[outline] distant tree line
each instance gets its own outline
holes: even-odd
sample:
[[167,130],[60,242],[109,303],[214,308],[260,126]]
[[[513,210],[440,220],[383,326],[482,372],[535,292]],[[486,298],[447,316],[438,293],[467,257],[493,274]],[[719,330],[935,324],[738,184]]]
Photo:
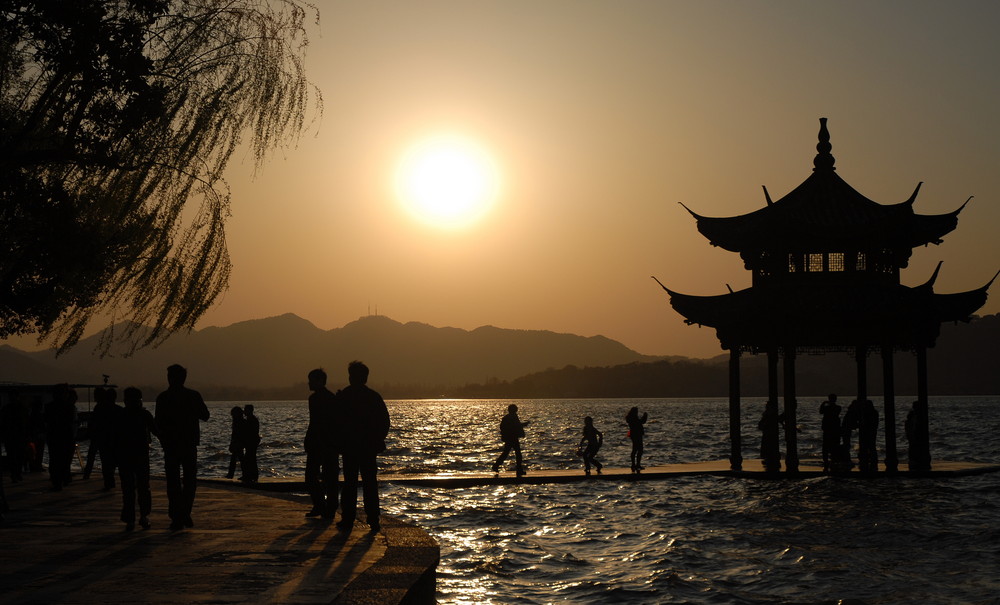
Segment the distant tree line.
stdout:
[[[633,363],[609,367],[579,367],[571,366],[534,373],[509,381],[495,381],[464,386],[455,390],[455,396],[466,398],[710,397],[728,396],[728,355],[722,355],[708,360],[682,360]],[[1000,395],[1000,314],[974,318],[971,323],[943,324],[937,345],[928,351],[930,394],[965,395]],[[856,364],[852,354],[843,351],[815,355],[799,354],[796,363],[796,390],[799,395],[820,395],[832,392],[840,393],[846,398],[856,391]],[[741,394],[746,397],[767,397],[766,355],[744,354],[741,363]],[[895,391],[900,396],[916,394],[916,365],[913,353],[904,351],[895,353]],[[870,355],[867,363],[869,395],[882,395],[883,385],[881,357],[877,353]]]

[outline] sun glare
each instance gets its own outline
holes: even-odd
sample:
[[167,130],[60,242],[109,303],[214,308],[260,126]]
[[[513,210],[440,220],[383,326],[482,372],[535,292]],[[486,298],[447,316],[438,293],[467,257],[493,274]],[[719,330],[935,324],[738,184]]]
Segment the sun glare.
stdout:
[[497,195],[499,177],[492,159],[480,146],[470,139],[453,135],[442,135],[423,140],[410,148],[405,154],[397,169],[396,190],[400,200],[410,213],[423,222],[442,228],[460,228],[476,222],[489,211]]

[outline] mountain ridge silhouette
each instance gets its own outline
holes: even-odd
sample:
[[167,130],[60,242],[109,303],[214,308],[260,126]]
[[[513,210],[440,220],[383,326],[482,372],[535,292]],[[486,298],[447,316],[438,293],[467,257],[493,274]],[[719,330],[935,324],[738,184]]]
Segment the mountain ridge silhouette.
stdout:
[[[293,313],[176,335],[157,349],[145,350],[128,359],[96,357],[97,334],[57,359],[52,351],[28,353],[7,345],[0,346],[0,380],[45,384],[59,382],[98,383],[103,373],[120,386],[135,385],[149,390],[147,400],[165,386],[165,367],[175,362],[187,366],[191,373],[189,384],[214,400],[302,399],[307,393],[305,374],[315,366],[327,369],[333,389],[346,383],[346,363],[361,358],[373,368],[371,384],[389,398],[460,397],[468,398],[643,397],[725,397],[728,389],[726,353],[709,359],[642,355],[604,336],[586,337],[540,330],[520,330],[483,326],[470,330],[414,322],[402,323],[383,316],[367,316],[332,330],[323,330]],[[1000,354],[994,344],[1000,340],[999,314],[974,318],[970,323],[943,324],[937,346],[927,351],[931,394],[964,395],[1000,395]],[[800,395],[822,395],[835,391],[848,400],[856,386],[854,355],[841,352],[799,356],[795,372]],[[766,396],[766,356],[746,354],[741,365],[741,388],[745,397]],[[912,353],[896,352],[896,391],[901,397],[915,390],[915,366]],[[881,395],[881,361],[876,353],[868,358],[868,393]]]
[[107,373],[116,384],[163,385],[166,366],[177,362],[189,369],[189,383],[193,388],[227,387],[265,389],[304,384],[307,372],[317,366],[327,369],[332,387],[346,381],[346,364],[358,358],[371,366],[371,386],[407,385],[428,388],[453,388],[464,384],[495,380],[510,380],[529,373],[570,364],[589,366],[659,360],[665,357],[639,354],[618,342],[602,336],[587,337],[541,330],[520,330],[483,326],[470,330],[412,322],[402,323],[380,315],[364,316],[339,328],[323,330],[292,312],[277,316],[243,321],[222,327],[214,326],[175,335],[156,348],[141,349],[129,357],[95,355],[101,333],[83,339],[77,346],[57,358],[54,351],[24,352],[6,345],[0,352],[0,380],[28,382],[99,382],[100,376]]

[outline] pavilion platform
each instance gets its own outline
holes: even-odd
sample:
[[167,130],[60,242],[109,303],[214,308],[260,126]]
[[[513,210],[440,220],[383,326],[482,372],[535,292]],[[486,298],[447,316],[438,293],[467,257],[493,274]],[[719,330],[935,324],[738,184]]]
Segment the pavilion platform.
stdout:
[[[824,473],[820,460],[801,459],[798,473],[770,473],[765,471],[760,460],[744,460],[742,471],[732,471],[728,460],[708,461],[651,466],[636,474],[625,468],[603,468],[601,475],[594,472],[585,476],[583,469],[529,469],[526,475],[518,478],[512,470],[499,473],[442,473],[417,475],[380,475],[380,481],[430,488],[460,488],[482,486],[515,484],[526,485],[556,484],[592,481],[653,481],[693,475],[763,479],[799,480],[825,476],[865,479],[892,477],[915,478],[942,478],[966,476],[1000,471],[1000,463],[984,463],[935,461],[932,470],[921,472],[905,470],[905,466],[895,473],[888,473],[883,470],[873,473],[862,473],[856,470],[836,473]],[[304,481],[274,478],[262,480],[254,486],[262,491],[305,493]],[[203,481],[219,484],[238,483],[234,480],[209,478]]]
[[1000,472],[1000,464],[990,464],[936,461],[932,470],[924,472],[901,470],[891,474],[881,471],[874,473],[861,473],[856,470],[842,473],[823,473],[821,461],[802,460],[797,473],[765,472],[760,460],[744,461],[742,471],[732,471],[728,460],[710,461],[652,466],[637,474],[626,468],[604,468],[600,474],[593,471],[587,476],[582,469],[562,470],[529,469],[523,477],[517,477],[514,472],[466,474],[441,474],[417,476],[386,476],[381,479],[401,484],[428,487],[449,488],[512,484],[546,484],[597,481],[647,481],[666,480],[686,476],[713,476],[752,479],[767,479],[796,480],[827,476],[865,479],[883,477],[925,477],[938,478],[964,476],[992,472]]
[[121,490],[102,491],[102,479],[96,474],[87,481],[76,480],[59,492],[52,491],[46,473],[29,473],[21,483],[3,482],[10,509],[0,527],[0,602],[7,604],[89,603],[327,603],[364,604],[434,603],[434,578],[439,556],[439,545],[423,529],[383,516],[381,532],[372,533],[359,521],[351,532],[339,532],[332,521],[303,516],[309,507],[307,498],[199,481],[191,528],[170,532],[164,480],[153,480],[152,528],[126,532],[120,518]]

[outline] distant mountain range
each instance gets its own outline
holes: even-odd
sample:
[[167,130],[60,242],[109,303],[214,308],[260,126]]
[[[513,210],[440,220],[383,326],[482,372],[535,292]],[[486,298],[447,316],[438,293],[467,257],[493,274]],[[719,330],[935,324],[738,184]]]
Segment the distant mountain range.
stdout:
[[66,381],[96,383],[107,373],[113,383],[160,389],[165,383],[165,367],[177,362],[189,369],[189,385],[217,398],[226,394],[235,398],[304,397],[307,371],[324,366],[334,387],[346,382],[346,365],[354,359],[364,360],[372,370],[370,384],[388,396],[438,396],[466,384],[511,380],[525,374],[568,365],[603,366],[663,359],[638,353],[613,340],[600,336],[588,337],[544,331],[515,330],[484,326],[471,331],[412,322],[403,324],[384,316],[367,316],[339,328],[325,331],[292,313],[280,316],[237,323],[226,327],[211,327],[171,337],[157,348],[139,350],[133,357],[100,357],[94,354],[100,334],[89,338],[58,358],[52,351],[24,352],[9,346],[0,347],[0,380],[41,383]]
[[[0,381],[39,383],[69,382],[98,383],[104,373],[120,386],[135,385],[152,395],[165,387],[165,367],[176,362],[189,367],[189,384],[212,400],[296,399],[307,395],[305,374],[314,367],[326,367],[334,388],[346,383],[346,365],[359,358],[372,367],[371,384],[388,398],[458,397],[719,397],[727,395],[727,355],[706,360],[642,355],[611,339],[550,332],[481,327],[471,331],[412,322],[404,324],[382,316],[366,316],[341,328],[324,331],[296,315],[285,315],[175,335],[158,348],[142,350],[128,359],[93,355],[99,335],[84,341],[59,358],[52,352],[25,352],[9,346],[0,346]],[[989,315],[965,324],[944,324],[936,347],[928,352],[931,394],[1000,394],[1000,315]],[[846,398],[856,389],[854,358],[844,352],[823,355],[799,355],[797,362],[797,391],[804,396],[838,392]],[[766,357],[745,354],[742,367],[742,391],[745,398],[766,396]],[[902,397],[915,392],[915,364],[911,353],[896,353],[896,390]],[[882,386],[880,357],[876,355],[868,360],[869,392],[879,396]]]
[[[468,385],[458,390],[456,396],[470,398],[720,397],[728,395],[728,354],[706,360],[678,358],[649,362],[640,362],[600,368],[565,367],[533,373],[508,382]],[[928,384],[931,395],[1000,395],[1000,314],[974,318],[970,323],[943,324],[935,347],[928,350]],[[857,390],[856,363],[852,354],[844,352],[830,352],[820,355],[800,354],[796,360],[796,391],[799,396],[822,396],[834,391],[849,400]],[[765,355],[744,355],[741,361],[741,395],[745,398],[763,398],[767,396],[767,367]],[[897,395],[902,398],[916,396],[916,356],[911,352],[897,352],[894,356],[894,384]],[[868,394],[875,396],[882,395],[883,387],[881,355],[874,353],[867,360]]]

